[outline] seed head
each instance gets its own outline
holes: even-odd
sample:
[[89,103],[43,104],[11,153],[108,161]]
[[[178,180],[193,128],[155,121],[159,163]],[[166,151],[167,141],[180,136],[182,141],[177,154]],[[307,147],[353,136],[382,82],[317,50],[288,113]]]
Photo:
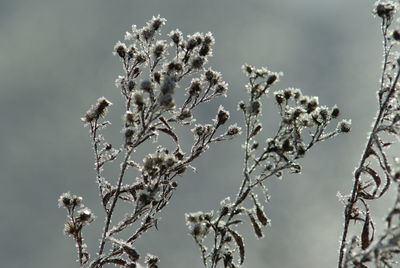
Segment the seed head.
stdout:
[[149,24],[149,25],[152,29],[153,31],[157,31],[159,30],[161,26],[165,25],[165,24],[167,20],[165,18],[161,18],[159,14],[157,17],[153,17],[148,24]]
[[286,100],[290,99],[290,98],[292,95],[292,90],[290,89],[285,89],[283,92],[284,97]]
[[104,97],[100,97],[97,101],[96,105],[92,106],[90,110],[89,109],[83,118],[81,118],[82,121],[87,122],[91,122],[94,120],[104,116],[107,112],[107,107],[113,104]]
[[394,40],[399,41],[400,41],[400,30],[394,30],[392,36]]
[[74,223],[69,221],[64,223],[64,234],[68,236],[73,236],[78,231]]
[[182,41],[182,33],[181,31],[177,29],[178,30],[171,31],[169,35],[169,36],[175,45],[179,45]]
[[383,1],[385,2],[380,2],[378,3],[374,12],[376,15],[383,19],[386,19],[390,21],[393,17],[394,14],[396,10],[396,8],[395,4],[391,1]]
[[165,41],[161,40],[159,40],[155,45],[154,49],[153,50],[153,54],[156,59],[157,59],[166,54],[167,50],[167,45]]
[[275,92],[275,99],[278,104],[281,105],[285,99],[284,98],[283,94],[280,92]]
[[329,113],[327,107],[323,106],[325,107],[321,107],[320,111],[319,109],[319,114],[324,121],[326,121],[328,119],[329,115]]
[[153,90],[154,86],[152,82],[148,80],[144,80],[143,82],[142,80],[140,87],[143,91],[147,92],[151,92]]
[[115,50],[114,54],[118,54],[121,58],[125,58],[127,50],[126,44],[119,41],[118,41],[114,47],[114,52]]
[[336,106],[334,106],[331,112],[331,116],[332,118],[336,118],[340,115],[340,111],[338,107]]
[[252,66],[248,64],[244,64],[242,67],[242,69],[247,76],[251,76],[255,71],[255,68]]
[[226,122],[229,118],[229,112],[225,110],[221,105],[219,108],[219,109],[217,117],[217,125],[222,125],[226,123]]
[[228,90],[228,84],[225,82],[221,82],[217,84],[215,91],[218,94],[225,94]]
[[173,99],[172,94],[160,94],[159,99],[159,103],[160,105],[165,107],[166,108],[173,108],[175,104]]
[[229,126],[227,131],[227,135],[230,136],[234,136],[240,134],[241,128],[239,127],[235,124],[230,126]]
[[83,223],[89,223],[93,221],[94,220],[94,216],[90,209],[88,208],[84,208],[78,211],[78,215],[77,219]]
[[204,74],[204,79],[212,85],[215,85],[218,81],[220,77],[220,74],[217,72],[211,69],[208,69]]
[[211,32],[209,32],[205,34],[204,39],[204,44],[209,45],[213,45],[215,42],[215,40]]
[[270,75],[267,79],[266,83],[268,84],[266,85],[270,85],[274,83],[277,79],[278,78],[276,74],[274,74]]
[[261,103],[258,101],[252,101],[249,106],[249,110],[250,114],[255,115],[259,114],[260,113]]
[[163,82],[160,89],[163,94],[173,94],[176,84],[175,79],[173,77],[166,75],[168,76],[164,76],[163,81]]
[[197,94],[202,91],[202,84],[200,79],[196,78],[195,78],[193,79],[192,79],[190,87],[189,92],[190,95],[194,95]]
[[59,207],[65,206],[63,207],[69,208],[71,207],[73,203],[73,199],[72,195],[68,192],[67,193],[63,193],[59,198],[58,203]]
[[199,51],[199,55],[205,57],[205,56],[209,56],[211,53],[211,49],[209,45],[203,44]]
[[141,109],[145,103],[143,95],[141,92],[135,92],[133,95],[133,99],[135,104],[137,105],[139,109]]
[[136,83],[132,80],[129,80],[128,85],[128,90],[131,91],[135,88]]
[[193,59],[191,63],[191,67],[194,69],[201,69],[203,66],[205,62],[205,58],[200,56],[198,56]]
[[343,133],[347,133],[350,132],[351,128],[351,120],[343,120],[338,123],[338,130]]

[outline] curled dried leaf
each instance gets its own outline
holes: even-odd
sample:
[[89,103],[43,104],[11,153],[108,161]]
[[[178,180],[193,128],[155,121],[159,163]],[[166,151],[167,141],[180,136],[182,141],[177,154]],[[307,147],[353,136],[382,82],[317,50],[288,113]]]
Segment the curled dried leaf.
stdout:
[[379,175],[376,171],[369,167],[365,167],[365,171],[372,177],[375,183],[376,187],[374,192],[375,194],[378,189],[381,183],[381,179]]
[[243,239],[241,235],[234,231],[230,229],[228,229],[229,232],[233,237],[239,249],[240,261],[240,265],[243,264],[244,260],[245,253],[245,249]]

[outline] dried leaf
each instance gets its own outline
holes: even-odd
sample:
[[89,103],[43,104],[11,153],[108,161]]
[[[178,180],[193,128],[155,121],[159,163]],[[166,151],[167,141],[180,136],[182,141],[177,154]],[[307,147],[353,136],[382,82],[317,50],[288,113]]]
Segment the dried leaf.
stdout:
[[251,223],[253,227],[255,233],[258,238],[262,238],[263,236],[263,234],[259,225],[254,217],[251,213],[248,213],[248,215],[251,221]]
[[365,167],[366,172],[368,172],[374,180],[376,185],[376,190],[378,189],[381,183],[381,179],[379,175],[376,171],[369,167]]
[[373,155],[377,157],[380,157],[378,155],[373,148],[369,147],[367,152],[366,157],[367,158],[371,155]]
[[108,239],[114,243],[122,247],[123,250],[133,262],[136,262],[139,258],[140,256],[134,248],[124,241],[117,239],[111,236],[109,236]]
[[136,262],[139,258],[140,256],[134,248],[129,246],[130,245],[123,245],[122,247],[124,251],[132,261]]
[[269,223],[269,220],[265,214],[265,212],[258,206],[256,206],[256,215],[261,224],[265,226],[266,225]]
[[394,143],[388,142],[387,143],[383,143],[382,145],[383,147],[387,147],[393,144]]
[[178,138],[176,134],[171,130],[167,128],[157,128],[157,130],[161,131],[167,134],[172,137],[172,138],[175,142],[176,143],[178,144]]
[[251,138],[255,136],[260,133],[261,129],[262,131],[262,127],[261,125],[257,125],[253,130],[249,136],[249,138]]
[[368,212],[367,214],[364,223],[363,230],[362,228],[361,241],[362,249],[365,250],[369,246],[371,241],[370,241],[369,237],[370,235],[369,231],[370,225],[370,217]]
[[247,196],[249,193],[251,189],[252,188],[247,188],[245,192],[243,193],[242,194],[236,202],[236,206],[237,205],[244,201],[244,200]]
[[257,218],[260,222],[261,224],[265,226],[266,225],[269,223],[269,220],[264,211],[261,207],[259,203],[254,195],[252,195],[252,198],[254,202],[256,210],[256,214]]
[[245,251],[245,249],[243,239],[241,235],[230,229],[228,229],[229,232],[233,237],[239,249],[240,259],[240,265],[242,265],[244,261]]

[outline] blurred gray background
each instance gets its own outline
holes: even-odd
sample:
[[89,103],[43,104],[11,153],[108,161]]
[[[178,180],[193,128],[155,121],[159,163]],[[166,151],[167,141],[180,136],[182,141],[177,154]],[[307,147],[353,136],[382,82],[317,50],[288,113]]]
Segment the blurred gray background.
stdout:
[[[94,182],[93,158],[87,130],[82,125],[79,118],[99,96],[105,96],[115,104],[113,108],[121,104],[120,94],[114,85],[114,80],[121,71],[120,62],[111,53],[116,41],[121,40],[132,24],[142,25],[154,15],[160,14],[168,20],[164,33],[179,27],[185,34],[212,31],[216,39],[214,55],[210,62],[214,69],[219,70],[230,85],[230,96],[219,101],[233,114],[232,122],[242,120],[236,109],[237,102],[245,96],[243,88],[246,80],[240,68],[244,62],[286,73],[275,89],[292,86],[301,88],[306,95],[319,95],[321,104],[341,106],[343,117],[353,119],[352,135],[340,136],[316,147],[302,162],[305,166],[302,175],[287,176],[283,181],[271,180],[269,186],[272,202],[265,206],[272,223],[263,240],[257,240],[251,231],[246,234],[247,255],[245,267],[335,267],[343,219],[343,208],[336,196],[337,191],[347,194],[352,184],[352,172],[359,159],[376,107],[375,91],[377,87],[381,61],[380,21],[372,16],[373,1],[357,0],[247,0],[157,0],[122,0],[14,1],[0,0],[0,215],[0,266],[9,268],[32,267],[77,267],[73,241],[62,234],[65,212],[57,207],[57,199],[62,192],[69,191],[84,196],[86,205],[93,209],[98,218],[86,232],[88,245],[96,248],[103,215],[98,203],[97,189]],[[199,173],[190,173],[179,180],[179,187],[169,207],[165,209],[158,231],[147,233],[136,245],[143,255],[148,251],[161,257],[161,267],[201,267],[199,252],[187,232],[184,220],[184,212],[213,209],[227,195],[236,194],[242,167],[240,144],[244,141],[241,136],[233,142],[221,144],[213,148],[195,163]],[[265,126],[264,135],[268,135],[269,125],[273,130],[276,110],[270,98],[264,103]],[[110,139],[119,142],[120,115],[117,107],[109,113],[115,125],[106,133]],[[383,216],[386,209],[377,208],[378,219]],[[205,120],[213,114],[204,113],[200,117]],[[214,112],[221,103],[214,103],[212,107]]]

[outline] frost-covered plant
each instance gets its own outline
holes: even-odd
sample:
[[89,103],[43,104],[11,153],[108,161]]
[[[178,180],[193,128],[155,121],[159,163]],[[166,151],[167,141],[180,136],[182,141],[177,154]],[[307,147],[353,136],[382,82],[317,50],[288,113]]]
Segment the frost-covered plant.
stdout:
[[[157,268],[160,259],[150,253],[142,260],[136,247],[138,238],[154,227],[157,228],[160,214],[168,203],[178,185],[177,179],[185,173],[188,168],[193,168],[192,163],[215,143],[228,140],[240,134],[241,128],[236,124],[226,126],[230,115],[221,105],[214,119],[208,124],[196,124],[193,112],[198,106],[227,94],[228,88],[220,73],[206,67],[207,59],[211,56],[214,39],[211,33],[196,33],[185,38],[178,29],[169,33],[169,40],[159,40],[160,30],[167,20],[154,16],[143,28],[134,27],[124,36],[127,43],[119,42],[114,46],[114,54],[122,61],[123,73],[114,81],[120,90],[124,101],[124,113],[122,117],[122,145],[109,144],[101,133],[110,123],[105,117],[112,103],[103,96],[81,118],[89,129],[95,160],[96,180],[105,218],[96,256],[90,256],[83,238],[83,229],[96,218],[90,209],[83,206],[83,198],[66,192],[60,196],[59,205],[67,210],[67,220],[65,224],[65,233],[74,239],[77,249],[78,261],[81,267],[99,268],[111,264],[126,268],[140,267],[142,262],[149,268]],[[270,200],[266,184],[270,178],[276,177],[280,179],[290,173],[301,173],[300,161],[315,144],[351,130],[351,121],[345,120],[332,124],[340,115],[339,108],[320,105],[318,97],[308,97],[295,88],[273,91],[274,99],[280,118],[275,135],[269,138],[263,137],[262,114],[262,99],[280,79],[281,74],[262,68],[258,69],[250,65],[244,65],[243,70],[249,81],[246,87],[249,100],[240,102],[238,106],[244,117],[244,160],[243,177],[236,196],[225,198],[216,211],[188,213],[186,219],[191,234],[200,250],[204,267],[216,268],[220,264],[228,268],[239,267],[244,263],[245,253],[244,239],[238,230],[238,225],[248,219],[258,239],[263,237],[264,229],[270,222],[264,207]],[[177,128],[193,131],[194,141],[187,153],[182,148]],[[105,177],[103,168],[113,164],[119,165],[119,173],[113,178]],[[171,142],[161,142],[156,138],[160,135],[166,135]],[[367,167],[359,171],[372,174],[371,169]],[[390,88],[381,95],[392,95]],[[155,151],[145,144],[156,144]],[[143,156],[141,151],[152,150]],[[117,216],[126,211],[122,218]],[[128,204],[129,210],[121,204]]]
[[[388,154],[390,148],[397,143],[400,137],[400,91],[399,87],[400,67],[399,53],[394,49],[399,46],[400,36],[400,30],[397,29],[398,25],[393,24],[397,9],[397,4],[392,1],[378,1],[373,13],[382,20],[381,28],[383,36],[383,61],[382,72],[378,94],[378,105],[377,114],[373,121],[373,125],[359,163],[354,172],[354,183],[350,195],[340,197],[345,206],[343,235],[341,240],[338,267],[358,267],[363,268],[371,266],[378,267],[396,267],[400,250],[400,174],[398,166],[398,158],[393,159]],[[380,199],[383,195],[389,191],[390,187],[395,187],[397,196],[393,205],[386,218],[386,229],[378,237],[375,233],[375,228],[370,205],[372,201]],[[349,238],[351,225],[359,235]],[[360,223],[353,226],[351,222]]]
[[[221,262],[227,268],[239,267],[243,264],[245,256],[244,238],[239,233],[236,227],[247,219],[252,227],[257,238],[263,238],[263,229],[271,223],[262,205],[269,202],[269,196],[266,184],[268,179],[275,177],[280,179],[288,173],[301,173],[301,166],[298,160],[304,157],[315,144],[336,136],[337,134],[350,132],[351,122],[347,120],[341,120],[333,130],[328,128],[334,120],[341,114],[336,106],[329,108],[319,104],[318,97],[305,96],[297,87],[274,91],[274,99],[281,119],[275,135],[266,139],[263,135],[261,106],[263,97],[267,95],[271,87],[279,81],[280,74],[270,71],[265,68],[258,69],[249,65],[244,65],[243,69],[249,80],[246,88],[249,98],[247,102],[240,102],[238,106],[244,116],[244,131],[245,135],[244,150],[244,161],[243,178],[237,194],[234,198],[228,197],[222,201],[216,212],[202,212],[190,213],[186,215],[187,224],[194,239],[200,250],[204,267],[216,268]],[[263,196],[263,202],[260,201],[259,194]]]
[[[81,267],[102,267],[107,264],[114,264],[123,267],[139,267],[139,254],[135,247],[136,240],[150,229],[157,226],[159,214],[168,203],[178,185],[177,178],[182,176],[195,159],[199,157],[214,143],[231,139],[240,133],[240,128],[235,125],[225,127],[230,115],[222,106],[218,109],[216,117],[210,124],[191,126],[196,122],[192,112],[199,106],[226,94],[228,89],[220,73],[205,67],[208,57],[212,55],[213,37],[211,33],[196,33],[185,38],[179,30],[173,31],[169,34],[169,40],[158,40],[161,26],[167,21],[159,16],[153,18],[142,28],[132,27],[132,32],[127,32],[125,38],[128,44],[119,42],[115,45],[114,53],[121,60],[124,73],[116,79],[116,86],[120,89],[125,102],[122,128],[123,144],[115,146],[107,142],[100,132],[111,124],[104,119],[111,102],[102,96],[81,119],[89,128],[95,159],[96,180],[105,216],[105,221],[96,257],[90,257],[83,240],[83,227],[87,226],[94,218],[92,212],[87,208],[76,211],[82,204],[82,198],[68,193],[61,195],[59,204],[67,209],[68,219],[65,225],[65,233],[74,239],[78,250],[78,260]],[[194,133],[194,142],[189,152],[184,152],[181,147],[180,138],[176,130],[178,125]],[[166,135],[172,142],[165,144],[157,143],[157,148],[142,159],[135,152],[146,143],[157,142],[158,135]],[[119,174],[114,178],[106,178],[103,174],[103,168],[114,163],[120,165]],[[148,268],[156,268],[159,261],[156,256],[150,254],[144,259]],[[130,207],[124,217],[118,219],[116,215],[123,202],[128,203]],[[182,103],[177,103],[175,94],[184,94]],[[119,236],[124,229],[127,236]],[[178,87],[184,88],[176,92]]]

